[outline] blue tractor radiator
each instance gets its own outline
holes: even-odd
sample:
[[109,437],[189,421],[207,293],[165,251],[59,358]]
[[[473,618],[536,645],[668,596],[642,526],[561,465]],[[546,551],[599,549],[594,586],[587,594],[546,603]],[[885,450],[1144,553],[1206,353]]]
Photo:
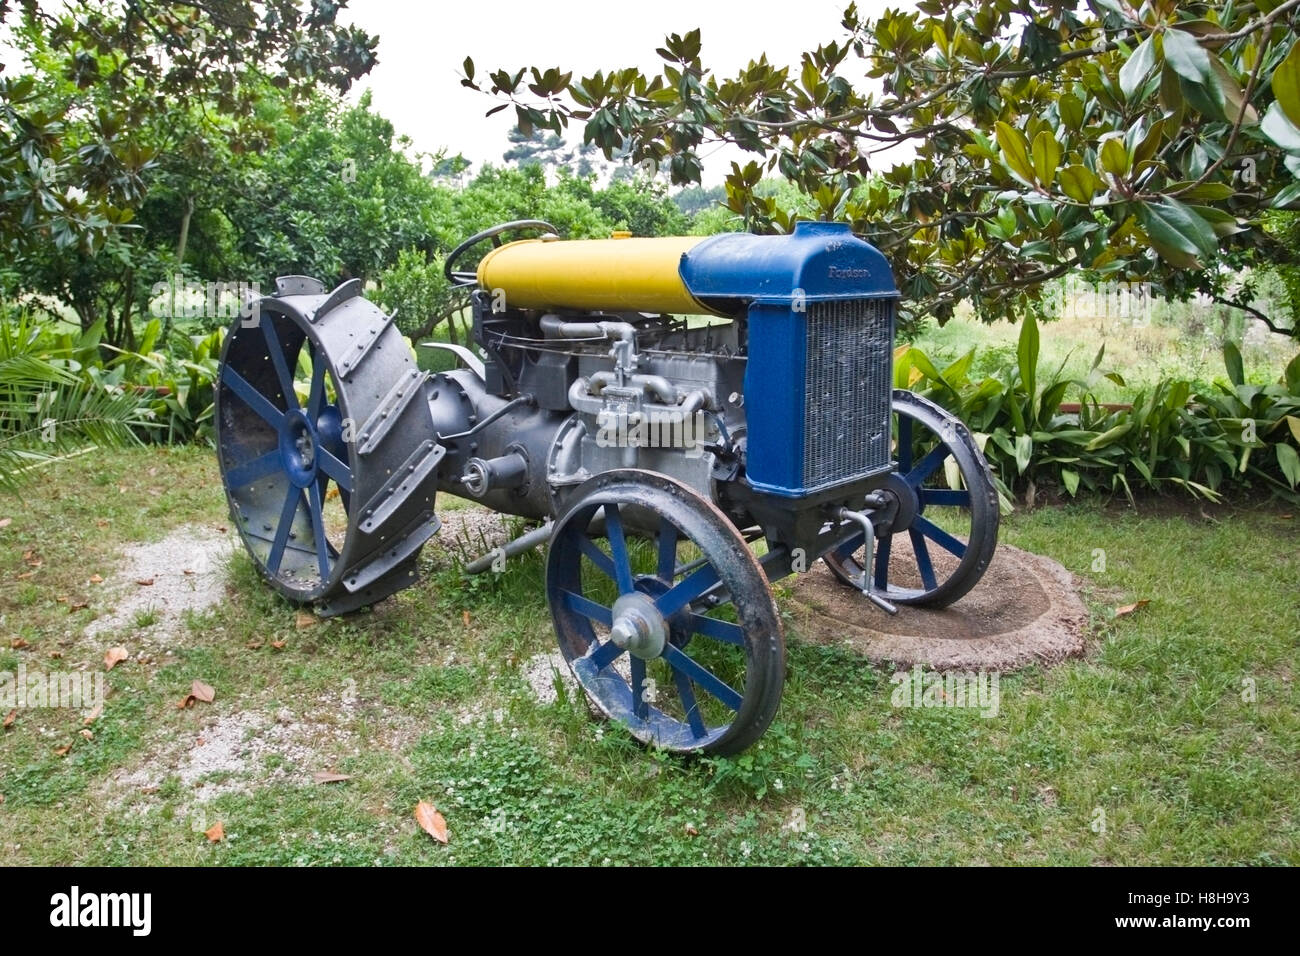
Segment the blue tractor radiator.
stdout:
[[745,384],[747,423],[747,478],[754,489],[787,498],[802,498],[890,470],[891,464],[892,353],[898,294],[887,262],[877,249],[855,236],[845,224],[798,222],[791,236],[722,235],[706,240],[682,256],[679,275],[695,299],[721,311],[747,308],[748,356]]

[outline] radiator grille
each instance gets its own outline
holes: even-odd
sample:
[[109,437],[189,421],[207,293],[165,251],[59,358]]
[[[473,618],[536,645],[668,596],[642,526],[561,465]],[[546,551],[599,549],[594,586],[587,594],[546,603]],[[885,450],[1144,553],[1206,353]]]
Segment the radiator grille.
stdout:
[[884,471],[891,466],[890,431],[894,300],[881,298],[808,304],[806,353],[803,484],[809,490]]

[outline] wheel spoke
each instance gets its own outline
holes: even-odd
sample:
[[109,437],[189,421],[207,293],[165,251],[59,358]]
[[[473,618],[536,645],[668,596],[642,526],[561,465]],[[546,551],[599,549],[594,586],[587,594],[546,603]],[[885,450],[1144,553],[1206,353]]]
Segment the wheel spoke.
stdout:
[[941,443],[926,454],[905,476],[905,480],[914,487],[918,487],[935,472],[943,461],[951,452],[946,444]]
[[744,647],[746,642],[744,629],[737,624],[697,614],[691,614],[691,621],[692,632],[723,642]]
[[633,579],[628,551],[618,506],[608,502],[604,507],[606,519],[606,527],[615,573],[615,578],[620,594],[627,594],[632,592],[634,588]]
[[274,539],[273,539],[266,563],[267,571],[273,575],[278,574],[284,552],[301,499],[301,490],[295,486],[291,485],[283,505]]
[[927,545],[924,538],[916,528],[909,528],[909,534],[915,555],[923,586],[928,591],[938,588]]
[[259,322],[265,337],[270,357],[278,377],[281,387],[286,409],[293,410],[299,408],[294,386],[293,376],[287,364],[283,348],[275,331],[273,317],[264,315]]
[[900,413],[898,421],[898,444],[897,455],[899,472],[904,473],[911,470],[912,456],[912,424],[911,419]]
[[284,413],[229,365],[222,367],[222,379],[253,411],[274,428],[279,429],[282,424]]
[[625,650],[610,640],[598,646],[593,652],[589,652],[589,659],[597,670],[603,669],[619,657]]
[[310,513],[318,565],[322,585],[329,581],[330,574],[330,559],[328,542],[325,532],[323,514],[323,501],[319,482],[313,482],[308,493]]
[[261,478],[279,471],[281,467],[281,461],[279,452],[277,448],[231,469],[226,472],[227,485],[231,489],[241,488]]
[[564,590],[562,596],[565,606],[574,612],[606,626],[612,626],[612,612],[610,608],[600,604],[572,591]]
[[697,739],[705,736],[707,731],[699,711],[698,705],[690,678],[681,671],[674,669],[673,676],[681,704],[692,732]]
[[922,516],[917,515],[914,520],[912,527],[920,532],[957,557],[962,559],[966,552],[966,545],[953,536]]
[[592,539],[583,534],[578,536],[578,543],[580,551],[590,559],[597,569],[611,580],[615,580],[615,572],[613,560],[599,548]]
[[969,491],[961,490],[926,488],[921,488],[919,492],[922,503],[928,505],[933,504],[943,506],[956,506],[970,508],[971,502]]
[[732,710],[739,711],[742,701],[741,695],[714,674],[671,644],[667,644],[664,648],[663,655],[673,669],[686,675],[702,688]]
[[891,550],[892,534],[880,537],[875,558],[874,579],[876,591],[883,592],[888,590],[888,568]]
[[678,534],[675,526],[666,516],[661,518],[658,543],[658,552],[657,575],[661,580],[671,583],[674,578],[675,571]]
[[341,491],[350,493],[353,489],[353,478],[351,470],[337,457],[318,444],[315,449],[318,459],[319,470],[327,475],[337,483]]
[[718,574],[711,564],[706,564],[695,571],[655,600],[655,606],[666,618],[680,610],[719,582]]
[[312,361],[312,373],[307,410],[311,418],[314,422],[320,415],[325,394],[325,383],[326,363],[318,354],[313,344],[308,346]]
[[630,656],[631,688],[634,714],[639,718],[644,719],[648,716],[648,702],[644,699],[646,670],[645,661],[639,657]]

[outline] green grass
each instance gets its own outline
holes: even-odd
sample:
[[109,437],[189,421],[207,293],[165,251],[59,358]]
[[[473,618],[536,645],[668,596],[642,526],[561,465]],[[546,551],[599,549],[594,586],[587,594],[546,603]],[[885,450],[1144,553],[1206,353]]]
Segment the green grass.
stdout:
[[[101,667],[105,648],[121,642],[133,655],[106,675],[110,696],[87,741],[77,712],[24,710],[0,739],[0,840],[6,862],[30,864],[764,864],[807,863],[1300,864],[1300,830],[1295,813],[1300,720],[1295,680],[1300,608],[1297,520],[1270,506],[1214,510],[1210,521],[1154,501],[1135,512],[1094,502],[1011,515],[1002,540],[1055,558],[1082,578],[1095,620],[1089,655],[1052,668],[1002,676],[999,716],[985,720],[974,710],[893,709],[889,674],[837,650],[802,642],[789,617],[789,678],[777,722],[758,746],[734,760],[678,759],[644,750],[569,693],[539,705],[520,672],[523,662],[554,649],[537,556],[511,560],[505,573],[464,583],[427,550],[423,583],[370,612],[300,630],[293,609],[269,592],[242,554],[231,562],[229,599],[175,623],[166,650],[137,661],[137,621],[92,641],[80,634],[94,611],[67,608],[95,596],[89,575],[109,577],[124,543],[160,538],[176,525],[225,523],[220,485],[209,451],[146,449],[78,459],[48,469],[22,500],[0,496],[0,599],[0,669]],[[241,719],[239,761],[183,781],[186,755]],[[416,828],[411,810],[423,798],[446,816],[452,843],[441,847]],[[176,708],[195,677],[217,688],[215,703]],[[1113,607],[1141,598],[1151,603],[1133,616],[1113,620]],[[347,782],[316,785],[311,774],[324,769],[352,775]],[[219,819],[227,840],[211,845],[200,832]],[[1091,571],[1098,548],[1106,553],[1106,571]]]

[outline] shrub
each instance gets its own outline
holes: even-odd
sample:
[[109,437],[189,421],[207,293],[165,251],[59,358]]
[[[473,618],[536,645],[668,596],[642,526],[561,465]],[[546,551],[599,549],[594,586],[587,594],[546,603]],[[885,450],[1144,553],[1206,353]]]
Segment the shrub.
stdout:
[[[1124,387],[1121,375],[1100,370],[1106,349],[1102,345],[1085,380],[1063,378],[1060,368],[1044,377],[1038,365],[1039,332],[1031,316],[1022,325],[1015,361],[977,380],[971,373],[976,357],[974,349],[941,370],[917,347],[904,346],[896,352],[895,382],[939,403],[965,421],[984,451],[1005,500],[1019,488],[1031,502],[1039,485],[1052,482],[1073,497],[1083,490],[1124,494],[1132,501],[1135,488],[1161,492],[1173,489],[1217,501],[1228,488],[1264,488],[1291,501],[1300,501],[1300,354],[1290,362],[1280,382],[1263,386],[1245,384],[1240,353],[1231,343],[1224,348],[1227,379],[1207,388],[1171,378],[1134,395],[1131,405],[1104,405],[1092,398],[1092,385],[1102,376]],[[1072,393],[1079,401],[1066,405],[1065,398]]]

